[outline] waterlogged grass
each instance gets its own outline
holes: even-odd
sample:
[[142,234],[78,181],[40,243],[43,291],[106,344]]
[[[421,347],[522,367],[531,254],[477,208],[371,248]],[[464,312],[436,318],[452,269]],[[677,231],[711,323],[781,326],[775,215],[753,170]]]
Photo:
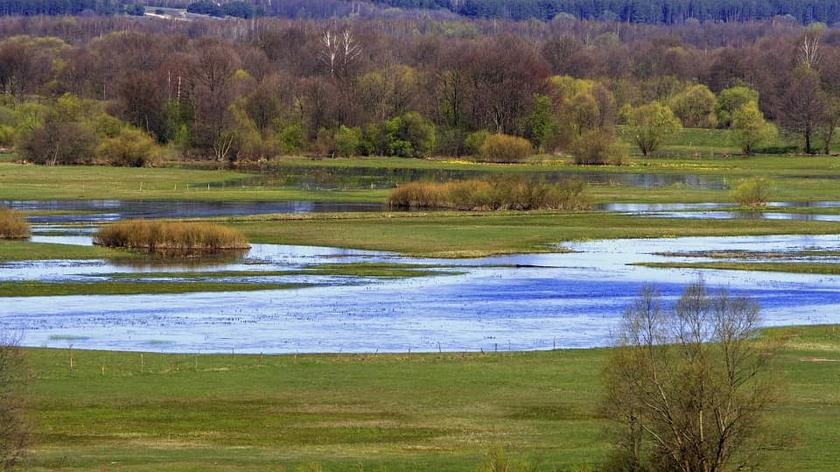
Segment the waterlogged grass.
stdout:
[[0,261],[46,260],[65,259],[129,259],[138,258],[136,254],[122,252],[110,249],[98,247],[45,243],[35,243],[27,241],[0,241]]
[[290,188],[269,187],[244,184],[254,175],[224,170],[204,170],[169,168],[120,168],[96,166],[57,166],[51,167],[6,163],[0,162],[0,200],[72,200],[95,199],[146,200],[229,201],[271,201],[294,200],[331,201],[383,201],[387,192],[380,190],[313,191]]
[[810,274],[831,275],[840,275],[840,263],[815,263],[793,262],[776,263],[772,262],[667,262],[663,263],[639,263],[634,265],[657,268],[700,269],[723,270],[754,271],[777,272]]
[[161,282],[151,281],[138,282],[118,281],[74,282],[53,282],[31,281],[0,282],[0,297],[66,296],[81,295],[126,295],[149,294],[172,294],[206,292],[226,292],[272,290],[280,290],[302,288],[312,285],[306,284],[284,283],[265,283],[194,281],[187,282],[170,280]]
[[457,272],[450,271],[430,270],[440,268],[436,266],[407,264],[369,263],[347,263],[345,264],[328,264],[316,265],[294,270],[282,270],[254,271],[238,270],[203,271],[176,271],[100,274],[96,276],[102,276],[117,280],[157,279],[193,279],[197,280],[227,278],[253,278],[303,275],[336,276],[376,277],[387,278],[422,277],[422,276],[456,274]]
[[596,239],[788,234],[840,234],[840,222],[812,222],[773,220],[722,220],[647,218],[596,212],[578,213],[528,212],[467,213],[459,212],[405,213],[396,212],[380,214],[353,214],[279,215],[226,220],[232,225],[240,229],[254,242],[343,247],[391,251],[414,255],[441,257],[474,257],[496,254],[557,251],[555,244],[567,241]]
[[[605,420],[598,413],[597,403],[602,392],[600,369],[607,351],[603,349],[491,354],[303,355],[291,356],[171,355],[68,350],[28,349],[32,378],[29,400],[37,441],[25,469],[39,471],[65,469],[82,471],[117,470],[263,471],[319,462],[328,471],[474,471],[487,449],[500,445],[516,458],[530,459],[542,471],[592,469],[606,457],[609,447],[603,435]],[[787,389],[762,428],[770,438],[761,459],[779,472],[835,470],[840,460],[840,369],[840,327],[820,327],[770,329],[767,334],[787,341],[774,363]]]

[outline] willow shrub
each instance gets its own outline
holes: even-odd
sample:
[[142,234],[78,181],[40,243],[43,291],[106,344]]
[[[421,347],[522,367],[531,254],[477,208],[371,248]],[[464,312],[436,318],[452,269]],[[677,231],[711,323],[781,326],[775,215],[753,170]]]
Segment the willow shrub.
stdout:
[[770,198],[771,186],[770,182],[764,178],[755,177],[743,180],[732,190],[732,196],[735,201],[743,207],[750,208],[759,208],[766,205]]
[[526,139],[520,137],[503,134],[494,134],[486,137],[481,144],[479,155],[480,159],[487,162],[510,163],[521,162],[534,153],[530,142]]
[[105,226],[99,229],[94,238],[94,244],[107,247],[136,250],[156,254],[182,256],[203,255],[250,248],[248,242],[244,235],[237,230],[216,224],[206,223],[151,220],[127,220]]
[[483,180],[475,179],[443,183],[425,182],[410,182],[399,186],[389,194],[388,203],[391,208],[400,209],[446,209],[472,211],[512,210],[585,210],[591,208],[591,203],[586,191],[586,184],[579,180],[568,180],[559,184],[547,184],[518,177],[507,176]]
[[23,239],[28,237],[31,233],[31,228],[29,224],[21,213],[5,207],[0,207],[0,239]]

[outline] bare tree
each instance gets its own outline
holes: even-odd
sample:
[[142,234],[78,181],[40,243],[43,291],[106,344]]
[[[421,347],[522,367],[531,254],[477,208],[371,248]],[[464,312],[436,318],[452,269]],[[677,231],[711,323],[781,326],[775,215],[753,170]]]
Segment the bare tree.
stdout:
[[334,32],[328,28],[321,37],[321,49],[319,58],[328,69],[330,75],[335,77],[344,78],[347,74],[352,64],[358,59],[361,54],[362,50],[361,46],[356,42],[351,31],[346,29],[339,33]]
[[24,398],[21,388],[21,383],[24,376],[24,365],[21,351],[18,347],[15,339],[0,332],[0,471],[12,470],[22,459],[30,438],[28,425],[24,416]]
[[688,472],[714,472],[729,470],[750,458],[750,444],[760,420],[774,399],[774,390],[767,375],[769,347],[756,338],[760,313],[757,304],[746,298],[732,298],[724,291],[710,295],[702,281],[688,286],[673,309],[666,309],[654,287],[644,288],[639,299],[628,309],[624,317],[616,349],[607,365],[605,411],[616,422],[615,435],[618,453],[611,464],[613,469],[628,471],[661,470]]

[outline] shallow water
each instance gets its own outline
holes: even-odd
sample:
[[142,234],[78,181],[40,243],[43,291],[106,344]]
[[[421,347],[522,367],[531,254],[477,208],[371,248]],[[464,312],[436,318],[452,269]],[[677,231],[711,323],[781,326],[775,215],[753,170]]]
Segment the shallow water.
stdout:
[[[129,218],[193,218],[254,215],[280,213],[357,212],[383,211],[386,206],[378,203],[291,201],[258,202],[135,201],[107,200],[47,200],[43,201],[0,201],[0,205],[26,211],[54,213],[28,215],[35,234],[61,233],[66,234],[90,234],[94,229],[94,225]],[[610,203],[594,205],[594,209],[638,216],[685,218],[731,219],[741,218],[758,219],[778,219],[812,221],[840,221],[840,214],[832,214],[756,211],[737,211],[729,210],[733,205],[729,203]],[[819,201],[815,202],[770,202],[767,208],[840,208],[839,201]]]
[[[315,166],[284,166],[232,183],[226,183],[222,185],[233,185],[269,187],[277,186],[316,190],[354,189],[367,188],[377,189],[392,188],[401,183],[420,180],[444,182],[474,178],[485,178],[499,173],[483,170],[451,170],[361,167],[339,167],[327,168]],[[557,182],[571,178],[581,179],[591,184],[602,185],[621,185],[645,188],[652,188],[677,185],[696,188],[718,190],[728,188],[725,177],[682,173],[621,173],[597,171],[545,171],[518,171],[517,175],[549,182]]]
[[[840,276],[752,272],[658,269],[627,265],[632,263],[690,260],[656,255],[652,253],[712,250],[793,251],[816,248],[840,250],[839,236],[773,236],[769,237],[694,238],[596,241],[566,245],[573,253],[517,255],[463,260],[416,259],[380,252],[278,245],[256,245],[243,259],[201,269],[206,271],[287,269],[333,262],[388,262],[430,264],[441,268],[458,267],[464,274],[393,280],[380,280],[333,277],[325,285],[293,290],[157,295],[6,298],[0,306],[0,327],[22,333],[24,345],[174,352],[369,352],[514,350],[606,346],[621,313],[645,283],[655,283],[671,301],[686,284],[702,276],[710,286],[729,288],[733,293],[752,296],[761,303],[766,325],[780,325],[840,322]],[[5,264],[0,268],[0,280],[65,280],[95,277],[114,272],[137,272],[135,268],[98,261],[43,261]],[[89,244],[89,236],[41,237],[37,240],[77,244]],[[173,270],[165,267],[148,267],[146,271]]]

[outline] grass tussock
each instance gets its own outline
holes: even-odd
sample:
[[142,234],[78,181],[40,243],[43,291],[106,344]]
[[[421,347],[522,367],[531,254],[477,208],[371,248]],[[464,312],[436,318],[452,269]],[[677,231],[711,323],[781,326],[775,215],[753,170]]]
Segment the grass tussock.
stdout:
[[157,254],[182,256],[205,255],[250,248],[248,242],[242,233],[234,229],[215,224],[151,220],[126,220],[100,228],[94,238],[94,244],[107,247],[137,250]]
[[587,194],[585,182],[577,180],[570,180],[554,185],[537,182],[518,177],[505,176],[484,180],[477,179],[454,182],[439,183],[429,182],[410,182],[399,186],[389,194],[388,203],[391,208],[402,209],[448,209],[472,211],[511,210],[584,210],[591,208],[591,202]]
[[31,232],[31,228],[29,224],[21,213],[5,207],[0,207],[0,239],[24,239],[30,236]]

